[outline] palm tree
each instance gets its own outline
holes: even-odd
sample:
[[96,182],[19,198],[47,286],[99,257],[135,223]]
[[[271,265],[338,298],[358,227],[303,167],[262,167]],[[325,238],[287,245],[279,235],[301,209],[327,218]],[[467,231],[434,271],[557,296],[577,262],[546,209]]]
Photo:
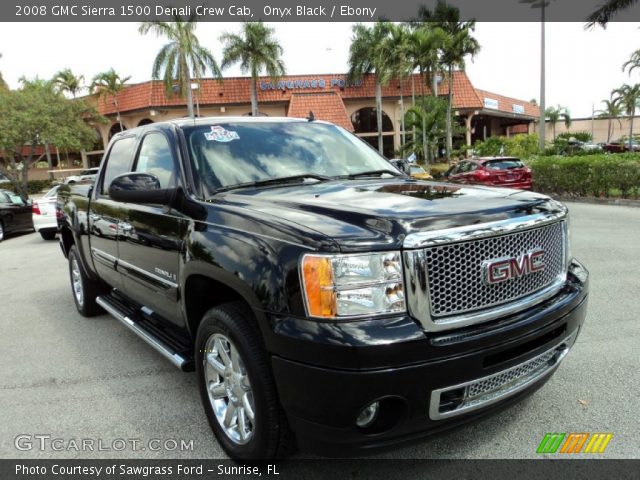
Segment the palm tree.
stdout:
[[402,147],[403,154],[414,153],[426,160],[432,157],[433,151],[437,146],[438,142],[446,136],[446,124],[445,117],[447,108],[446,101],[440,98],[424,96],[417,103],[407,110],[405,120],[407,127],[413,129],[414,133],[410,138]]
[[217,79],[221,76],[220,70],[211,52],[200,44],[195,32],[198,16],[193,13],[186,22],[180,15],[173,15],[174,22],[163,22],[155,21],[142,23],[139,27],[139,32],[144,35],[151,31],[155,32],[158,37],[166,37],[170,42],[163,46],[158,53],[153,64],[152,75],[153,79],[163,79],[167,94],[173,94],[175,85],[182,96],[187,98],[188,117],[194,118],[193,97],[191,83],[193,79],[198,80],[202,78],[209,69]]
[[82,84],[84,80],[84,76],[80,75],[78,76],[74,75],[70,68],[66,68],[58,72],[57,72],[53,79],[54,85],[62,92],[66,92],[71,94],[74,99],[77,95],[82,89]]
[[640,68],[640,50],[635,50],[630,57],[630,59],[623,64],[622,69],[623,72],[628,69],[628,73],[630,77],[632,71],[636,68]]
[[265,71],[273,80],[285,75],[285,65],[281,58],[283,50],[274,35],[274,29],[266,26],[261,22],[243,23],[241,34],[224,33],[219,40],[224,44],[222,65],[222,69],[239,62],[242,73],[250,73],[252,79],[251,84],[251,113],[253,117],[258,115],[257,91],[256,84],[261,71]]
[[413,73],[413,65],[409,53],[410,46],[409,39],[410,35],[406,26],[399,24],[392,24],[390,27],[389,36],[386,40],[382,48],[386,49],[390,59],[390,68],[392,76],[398,79],[399,83],[400,95],[401,123],[402,139],[402,143],[405,144],[405,120],[404,97],[403,93],[404,87],[403,81]]
[[587,28],[591,28],[598,24],[604,28],[613,16],[624,10],[625,10],[636,4],[638,0],[608,0],[603,4],[588,17]]
[[443,0],[438,0],[436,8],[432,11],[422,5],[419,11],[419,16],[422,21],[433,22],[447,34],[447,40],[442,51],[441,62],[446,66],[448,75],[448,101],[447,124],[446,155],[450,161],[452,146],[452,124],[453,84],[453,75],[454,67],[464,71],[465,59],[469,54],[472,58],[481,50],[478,41],[471,35],[475,28],[475,21],[460,21],[460,13],[457,7],[449,5]]
[[121,130],[124,130],[121,118],[118,101],[118,93],[124,89],[126,82],[132,77],[121,77],[112,67],[110,70],[99,73],[93,78],[90,87],[91,94],[98,94],[98,96],[103,98],[112,97],[116,111],[117,117]]
[[432,86],[432,95],[436,95],[436,73],[441,67],[440,59],[442,51],[447,39],[447,34],[439,27],[431,23],[425,23],[417,22],[412,25],[413,28],[409,37],[409,56],[413,62],[413,67],[420,72],[421,77],[428,76],[422,80],[425,85],[429,81]]
[[375,87],[378,141],[378,151],[383,155],[382,112],[382,85],[387,84],[392,77],[391,60],[388,55],[385,46],[385,40],[389,35],[391,22],[379,21],[372,28],[359,24],[354,25],[352,30],[353,34],[350,47],[348,60],[349,68],[348,76],[351,81],[361,80],[364,75],[370,73],[375,73],[376,80]]
[[555,106],[557,107],[548,107],[545,111],[545,115],[548,120],[552,123],[553,133],[553,139],[555,142],[556,134],[556,125],[558,121],[562,118],[567,129],[571,126],[572,121],[569,110],[567,108],[560,105]]
[[640,84],[630,85],[626,84],[612,91],[612,97],[614,101],[620,105],[620,106],[629,117],[630,122],[629,135],[629,151],[632,151],[633,128],[634,116],[640,102]]
[[617,120],[617,121],[621,129],[622,124],[621,120],[618,118],[623,112],[621,107],[619,103],[612,98],[610,99],[601,100],[603,104],[604,102],[605,108],[598,111],[598,117],[608,119],[608,131],[607,142],[610,141],[614,131],[614,125],[613,120]]

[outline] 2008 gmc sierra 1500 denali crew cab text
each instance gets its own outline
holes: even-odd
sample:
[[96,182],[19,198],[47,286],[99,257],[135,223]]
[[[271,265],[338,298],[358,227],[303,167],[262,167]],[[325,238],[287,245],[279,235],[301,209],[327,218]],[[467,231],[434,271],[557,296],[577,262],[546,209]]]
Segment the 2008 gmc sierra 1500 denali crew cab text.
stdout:
[[313,120],[227,117],[157,123],[123,132],[112,138],[94,185],[62,186],[57,200],[61,246],[69,264],[73,296],[79,313],[89,316],[106,310],[184,371],[195,369],[206,416],[221,446],[235,459],[264,459],[283,456],[295,446],[331,454],[368,451],[452,427],[506,407],[544,384],[575,342],[586,313],[588,272],[569,253],[567,208],[546,196],[518,190],[454,185],[410,179],[355,136],[334,125]]

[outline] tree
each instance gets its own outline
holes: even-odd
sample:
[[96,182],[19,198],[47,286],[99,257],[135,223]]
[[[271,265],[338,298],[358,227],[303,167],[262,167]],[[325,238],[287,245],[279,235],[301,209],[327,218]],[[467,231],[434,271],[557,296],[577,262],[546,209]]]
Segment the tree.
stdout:
[[433,22],[448,35],[442,52],[441,61],[447,68],[448,80],[448,105],[446,151],[447,157],[450,161],[452,146],[452,122],[453,88],[453,72],[455,68],[464,70],[466,57],[470,55],[472,59],[480,50],[480,45],[472,35],[475,28],[475,21],[460,21],[460,13],[457,7],[449,5],[443,0],[438,0],[435,9],[432,11],[421,5],[419,12],[419,18],[425,22]]
[[562,118],[566,127],[569,128],[572,122],[569,110],[567,108],[560,105],[555,106],[557,107],[548,107],[545,111],[545,115],[548,120],[552,123],[553,135],[554,142],[556,137],[556,123]]
[[409,47],[408,54],[412,61],[413,65],[413,70],[417,68],[423,80],[423,85],[430,81],[431,87],[432,95],[436,95],[436,73],[441,67],[440,59],[443,48],[447,39],[447,34],[439,27],[432,23],[412,22],[412,30],[409,37]]
[[[0,74],[0,91],[4,90],[8,90],[8,86],[4,80],[1,71]],[[2,58],[2,54],[0,52],[0,58]]]
[[274,29],[266,26],[261,22],[250,22],[242,24],[242,30],[240,34],[226,33],[220,36],[220,41],[224,44],[223,51],[222,69],[239,62],[241,71],[251,75],[251,116],[258,116],[257,90],[256,86],[259,75],[264,70],[274,81],[285,74],[285,65],[281,58],[283,51],[274,34]]
[[630,85],[626,84],[612,91],[612,97],[614,102],[618,103],[623,110],[629,117],[630,125],[629,130],[628,145],[629,151],[632,151],[633,128],[634,116],[640,102],[640,84]]
[[605,28],[607,24],[613,16],[627,9],[636,4],[638,0],[608,0],[603,4],[590,15],[587,20],[588,22],[586,26],[588,28],[592,28],[597,24]]
[[90,92],[103,98],[112,97],[116,111],[117,117],[121,130],[124,130],[121,118],[118,101],[118,93],[124,89],[126,82],[132,77],[121,77],[112,67],[110,70],[99,73],[93,78],[90,87]]
[[402,147],[402,154],[408,154],[414,153],[418,156],[426,160],[433,157],[439,141],[446,138],[446,129],[447,101],[441,98],[425,96],[419,99],[416,104],[407,110],[405,121],[406,127],[412,130],[413,132],[410,138]]
[[635,50],[630,57],[630,59],[623,64],[622,69],[623,72],[628,69],[628,73],[630,77],[633,70],[640,67],[640,50]]
[[66,68],[58,72],[57,72],[53,79],[54,85],[62,92],[66,92],[72,95],[75,99],[77,95],[82,89],[82,84],[84,81],[84,76],[80,75],[76,76],[71,70],[70,68]]
[[613,121],[616,119],[621,129],[622,125],[622,121],[618,118],[623,112],[621,107],[619,103],[612,98],[602,100],[602,102],[605,106],[605,108],[597,112],[599,118],[608,118],[608,129],[607,142],[610,141],[614,131],[614,125]]
[[361,24],[354,25],[352,30],[353,34],[350,47],[348,60],[349,68],[348,76],[351,81],[361,80],[365,74],[375,73],[376,77],[375,89],[378,139],[378,149],[381,155],[383,151],[382,118],[382,86],[388,83],[393,75],[390,59],[385,48],[385,42],[389,34],[391,22],[379,21],[372,28]]
[[399,80],[400,97],[402,142],[404,145],[406,139],[405,130],[405,120],[404,97],[403,93],[404,87],[403,81],[413,73],[413,65],[412,60],[409,54],[410,48],[410,34],[406,26],[399,24],[391,24],[389,34],[382,48],[386,50],[390,59],[389,68],[393,77]]
[[0,92],[0,137],[0,155],[5,160],[0,165],[0,169],[11,181],[22,198],[28,198],[27,180],[29,168],[45,156],[41,149],[46,145],[52,145],[77,151],[91,147],[95,137],[94,131],[84,120],[100,120],[97,112],[84,101],[67,99],[53,88],[50,82],[37,79],[30,81],[22,79],[22,89]]
[[201,45],[195,33],[198,17],[193,13],[186,22],[180,15],[174,15],[174,22],[143,22],[138,29],[141,34],[146,34],[151,31],[155,32],[158,37],[165,37],[171,41],[163,46],[158,53],[155,59],[152,70],[152,77],[157,80],[162,77],[167,94],[173,94],[174,84],[184,99],[186,97],[189,117],[194,118],[193,96],[191,86],[192,80],[200,80],[209,69],[215,77],[219,78],[222,74],[211,52]]

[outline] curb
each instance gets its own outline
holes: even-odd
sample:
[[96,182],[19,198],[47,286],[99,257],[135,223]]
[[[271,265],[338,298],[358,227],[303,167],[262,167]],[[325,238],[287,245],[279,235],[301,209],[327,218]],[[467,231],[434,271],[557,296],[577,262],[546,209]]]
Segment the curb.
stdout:
[[631,207],[640,207],[640,200],[630,199],[613,199],[590,197],[575,197],[553,196],[554,199],[564,202],[585,203],[589,204],[604,205],[624,206]]

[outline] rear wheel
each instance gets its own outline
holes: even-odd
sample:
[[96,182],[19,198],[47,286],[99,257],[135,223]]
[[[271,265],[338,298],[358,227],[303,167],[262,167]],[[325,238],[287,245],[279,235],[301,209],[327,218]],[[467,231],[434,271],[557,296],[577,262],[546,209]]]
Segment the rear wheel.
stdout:
[[77,309],[83,316],[88,317],[94,316],[102,312],[101,308],[96,302],[96,298],[105,291],[103,285],[88,278],[81,266],[78,252],[76,246],[74,245],[70,248],[68,256],[70,279],[74,301]]
[[196,341],[196,367],[201,397],[209,423],[221,446],[231,458],[239,460],[264,460],[286,457],[292,448],[292,437],[277,396],[274,379],[268,363],[268,358],[250,308],[242,302],[233,302],[208,310],[199,326]]
[[57,232],[54,230],[41,230],[40,233],[41,237],[45,240],[51,240],[55,239],[56,235]]
[[0,242],[2,242],[4,238],[4,227],[2,221],[0,221]]

